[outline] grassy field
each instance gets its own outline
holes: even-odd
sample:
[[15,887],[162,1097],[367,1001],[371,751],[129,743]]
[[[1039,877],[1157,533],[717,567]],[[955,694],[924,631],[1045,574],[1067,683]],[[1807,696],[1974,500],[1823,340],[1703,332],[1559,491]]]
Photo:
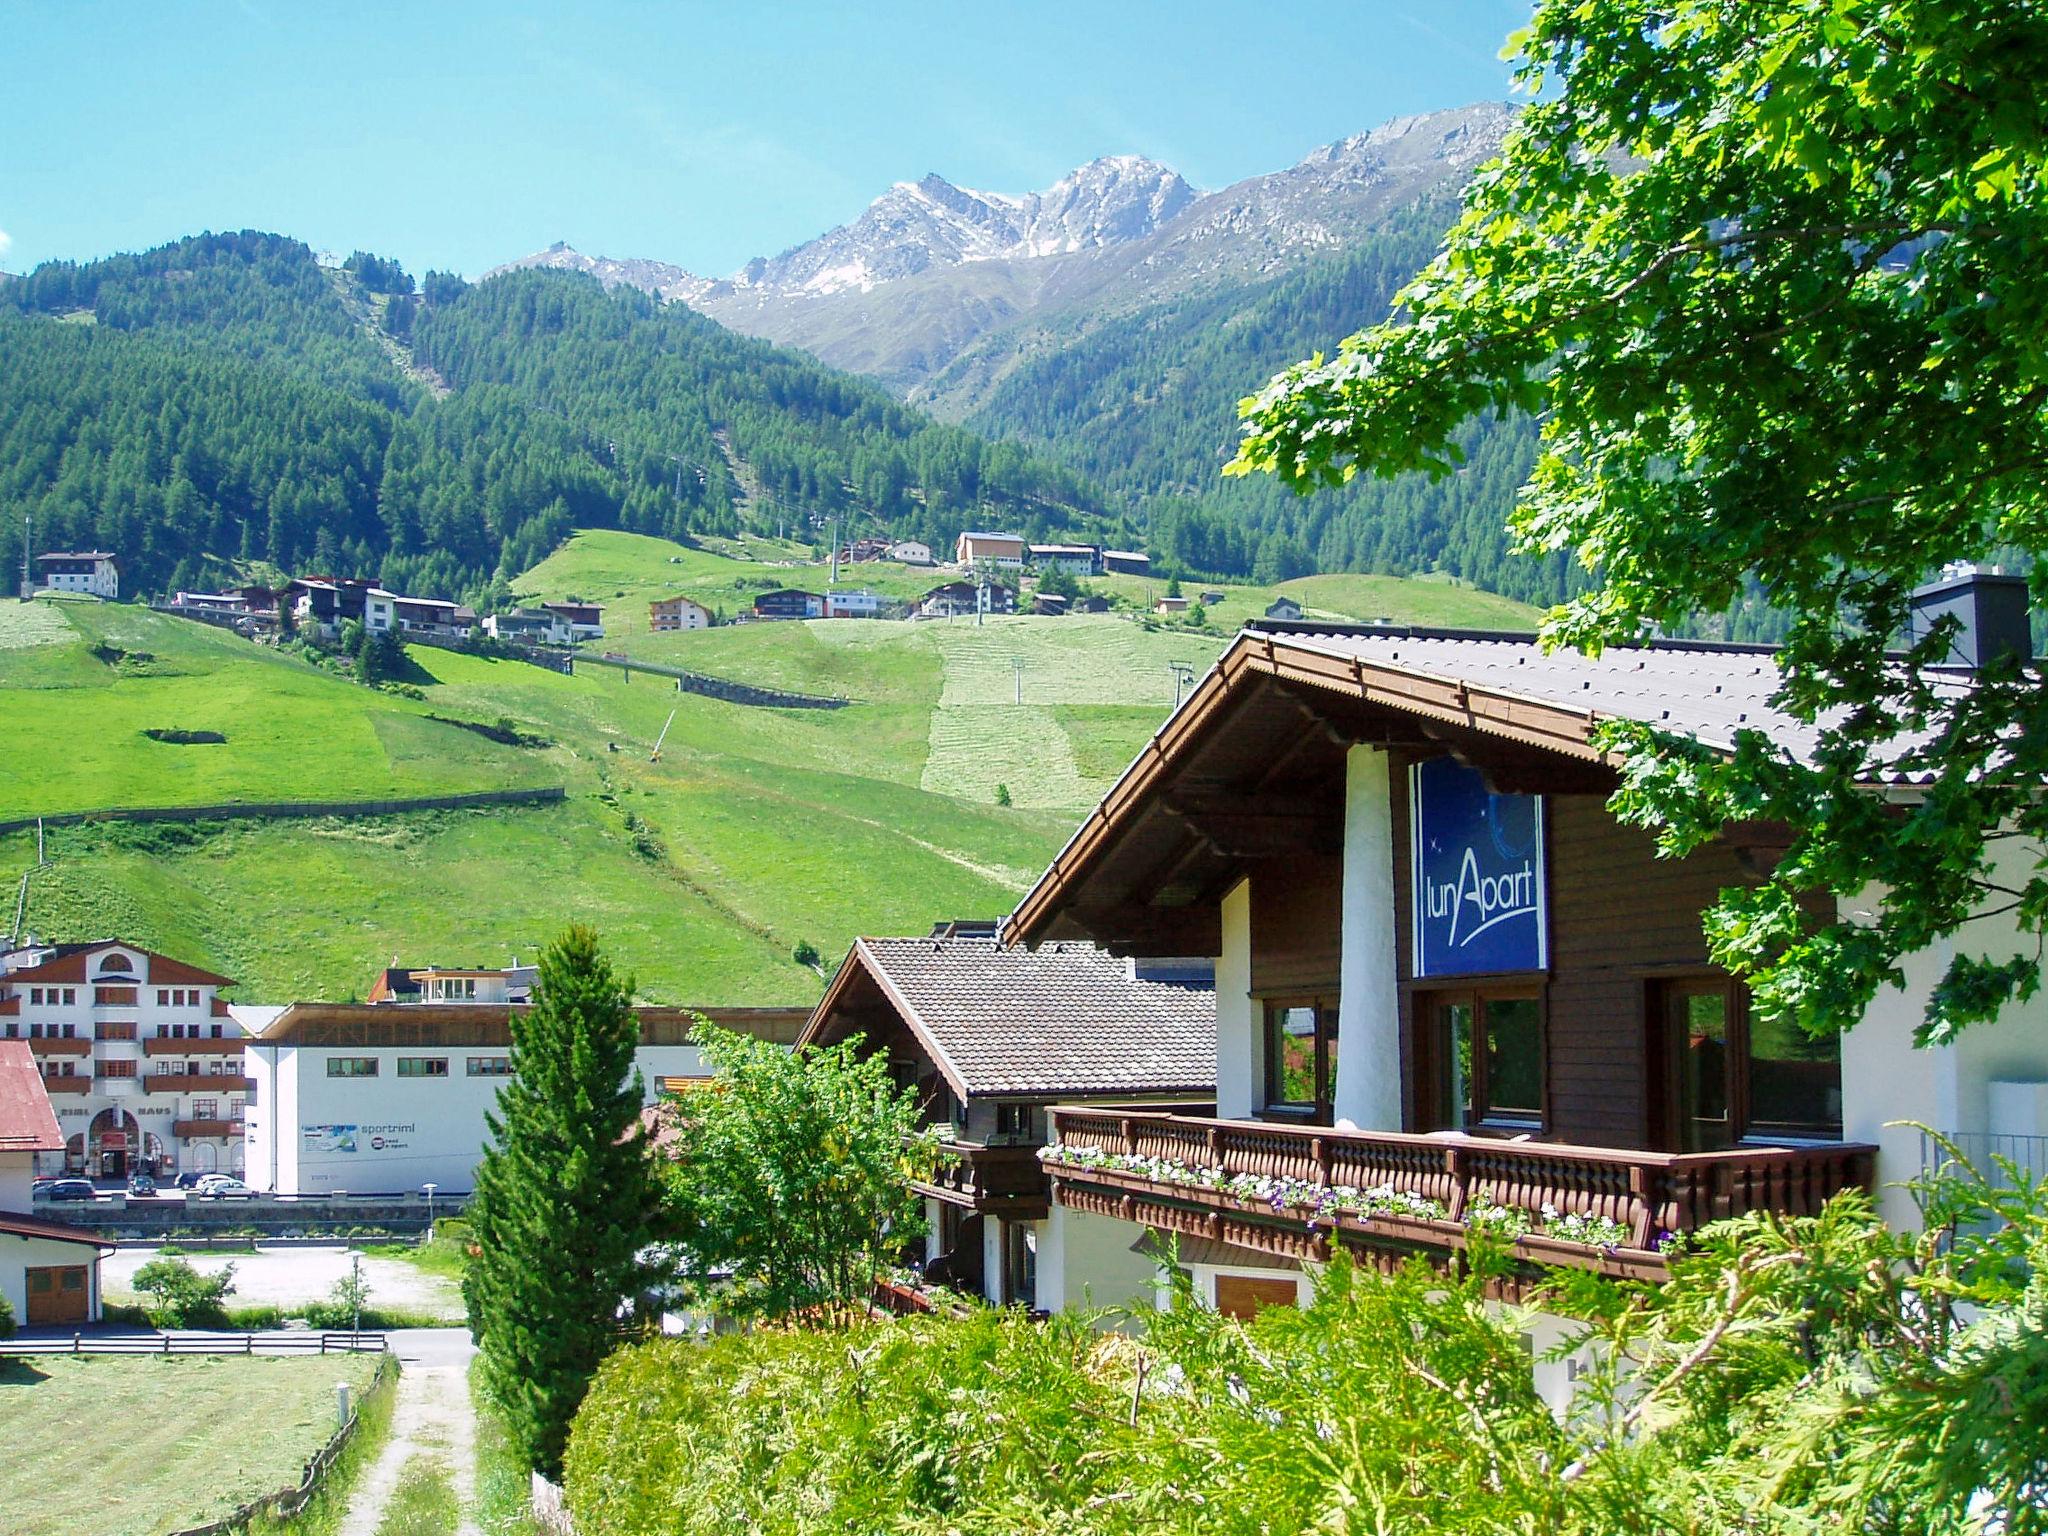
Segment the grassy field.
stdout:
[[[183,805],[241,800],[360,799],[560,783],[563,773],[547,752],[500,746],[468,731],[427,719],[428,705],[348,683],[305,662],[205,625],[161,617],[132,606],[45,601],[0,604],[0,687],[35,728],[0,731],[0,817],[141,805]],[[145,737],[147,729],[209,730],[226,736],[224,743],[179,745]]]
[[[119,935],[239,978],[244,1001],[358,996],[385,963],[496,964],[529,956],[572,919],[593,923],[646,1000],[695,1005],[809,1003],[823,978],[792,955],[807,942],[832,963],[855,934],[919,932],[938,920],[1004,913],[1169,712],[1180,675],[1206,670],[1244,614],[1262,611],[1275,589],[1242,587],[1201,630],[1118,615],[932,622],[852,621],[762,624],[608,639],[602,645],[735,680],[854,700],[841,711],[760,709],[677,692],[664,678],[589,665],[570,677],[521,663],[416,647],[409,652],[420,700],[382,693],[231,635],[127,606],[0,603],[0,691],[39,726],[0,737],[0,813],[273,798],[372,798],[547,783],[567,788],[560,806],[351,819],[54,827],[28,885],[28,928],[51,940]],[[702,551],[624,533],[584,533],[530,574],[522,592],[603,600],[617,617],[677,583],[709,600],[820,572],[734,555],[794,557],[789,545]],[[1313,605],[1436,622],[1510,624],[1529,611],[1448,583],[1332,576],[1289,585]],[[514,749],[427,716],[513,722],[548,745]],[[36,857],[31,833],[0,838],[0,889],[11,894]],[[150,725],[223,730],[226,745],[171,747],[140,735]]]
[[0,1362],[0,1508],[11,1536],[150,1536],[219,1518],[255,1496],[296,1483],[304,1462],[334,1431],[335,1382],[346,1380],[359,1392],[370,1382],[373,1357],[194,1357],[46,1356]]

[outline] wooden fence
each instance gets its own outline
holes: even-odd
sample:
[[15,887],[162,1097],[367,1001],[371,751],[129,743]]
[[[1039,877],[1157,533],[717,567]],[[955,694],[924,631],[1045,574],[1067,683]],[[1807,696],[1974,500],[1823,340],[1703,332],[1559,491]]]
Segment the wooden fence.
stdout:
[[331,817],[367,817],[417,811],[551,803],[565,800],[566,790],[561,785],[541,788],[471,792],[448,795],[360,801],[314,802],[238,802],[198,806],[122,808],[23,816],[0,820],[0,835],[45,826],[75,825],[107,821],[142,822],[185,822],[232,819],[285,819]]
[[629,676],[636,671],[675,680],[680,690],[747,706],[772,708],[835,709],[846,707],[851,701],[842,697],[810,695],[713,677],[662,664],[644,662],[614,653],[596,655],[585,652],[577,655],[581,662],[615,668]]
[[55,1354],[94,1355],[243,1355],[283,1353],[329,1354],[382,1353],[387,1349],[387,1337],[380,1333],[288,1331],[267,1333],[87,1334],[76,1332],[67,1339],[60,1337],[0,1340],[0,1358]]
[[385,1354],[370,1385],[352,1405],[350,1418],[306,1464],[298,1485],[263,1496],[244,1505],[220,1521],[172,1532],[169,1536],[226,1536],[245,1530],[258,1513],[266,1511],[287,1520],[300,1514],[319,1488],[320,1483],[356,1431],[368,1400],[378,1393],[392,1391],[398,1372],[396,1358]]

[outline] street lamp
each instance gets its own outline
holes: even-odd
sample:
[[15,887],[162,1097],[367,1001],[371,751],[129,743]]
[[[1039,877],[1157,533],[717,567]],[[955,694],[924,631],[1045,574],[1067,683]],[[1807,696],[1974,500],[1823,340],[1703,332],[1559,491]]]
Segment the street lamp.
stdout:
[[434,1232],[434,1199],[437,1188],[435,1183],[429,1182],[422,1185],[422,1192],[425,1196],[428,1204],[428,1218],[427,1239],[430,1244],[433,1240]]

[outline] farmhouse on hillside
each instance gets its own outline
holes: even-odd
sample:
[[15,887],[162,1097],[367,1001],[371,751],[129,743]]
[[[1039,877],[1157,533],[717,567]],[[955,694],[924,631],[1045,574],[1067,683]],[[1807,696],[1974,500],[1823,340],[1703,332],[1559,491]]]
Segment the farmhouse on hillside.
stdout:
[[573,601],[543,603],[543,609],[556,616],[565,630],[567,644],[603,638],[602,607],[596,604]]
[[1013,589],[996,582],[982,583],[956,579],[933,588],[918,601],[915,612],[919,618],[941,618],[973,615],[982,611],[983,593],[986,593],[986,613],[1005,614],[1015,612],[1016,594]]
[[712,612],[702,604],[683,596],[668,597],[650,602],[650,629],[655,632],[707,629],[712,623]]
[[766,620],[794,620],[823,617],[825,601],[822,595],[798,589],[779,589],[762,593],[753,601],[752,610],[754,618]]
[[1303,617],[1303,609],[1300,603],[1290,597],[1282,596],[1275,599],[1265,610],[1265,617],[1272,620],[1285,621],[1297,621]]
[[960,533],[956,542],[955,563],[965,568],[984,563],[1006,569],[1021,569],[1025,563],[1026,547],[1023,537],[1008,533],[969,531]]
[[1046,1178],[1038,1159],[1050,1104],[1107,1099],[1123,1105],[1161,1098],[1210,1100],[1215,1076],[1213,971],[1208,961],[1138,962],[1117,958],[1087,943],[1051,943],[1032,950],[999,946],[991,926],[977,932],[946,925],[929,937],[856,940],[798,1040],[798,1048],[862,1036],[864,1053],[885,1053],[898,1084],[916,1086],[928,1123],[944,1127],[944,1166],[918,1189],[927,1205],[924,1278],[1004,1304],[1034,1305],[1048,1206]]
[[1151,561],[1149,556],[1141,552],[1112,550],[1105,549],[1101,556],[1101,565],[1104,573],[1148,576],[1151,572]]
[[1058,569],[1080,577],[1087,577],[1101,574],[1102,549],[1093,544],[1032,544],[1029,549],[1032,564],[1041,571]]
[[119,597],[118,555],[105,551],[51,552],[37,556],[40,583],[43,588],[58,591],[84,593],[112,601]]
[[0,1039],[0,1292],[19,1323],[30,1326],[80,1325],[98,1321],[101,1315],[100,1257],[113,1246],[70,1226],[31,1215],[34,1159],[63,1149],[64,1140],[28,1043]]

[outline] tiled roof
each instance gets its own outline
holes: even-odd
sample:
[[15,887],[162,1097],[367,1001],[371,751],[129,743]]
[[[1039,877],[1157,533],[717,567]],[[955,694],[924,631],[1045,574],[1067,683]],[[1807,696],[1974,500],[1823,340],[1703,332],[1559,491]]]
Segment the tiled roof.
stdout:
[[233,980],[181,962],[118,939],[96,941],[53,945],[54,957],[40,965],[6,973],[0,979],[8,983],[27,982],[82,982],[89,979],[89,959],[102,950],[117,949],[147,957],[149,964],[149,985],[233,986]]
[[65,1142],[29,1044],[25,1041],[0,1041],[0,1151],[12,1152],[55,1151],[64,1149]]
[[[1252,629],[1285,649],[1361,661],[1594,719],[1632,720],[1692,738],[1717,749],[1732,750],[1738,731],[1755,729],[1802,759],[1811,759],[1819,729],[1774,707],[1769,699],[1781,681],[1774,647],[1671,641],[1610,648],[1595,659],[1569,649],[1546,653],[1532,636],[1398,628],[1253,623]],[[1888,774],[1893,781],[1927,777],[1922,773]],[[1968,685],[1959,677],[1950,685],[1959,692]]]
[[0,1233],[72,1243],[111,1250],[115,1245],[89,1231],[24,1213],[0,1210]]
[[[1034,950],[999,946],[992,937],[859,939],[844,965],[862,967],[872,976],[954,1086],[968,1097],[1121,1094],[1214,1091],[1216,1065],[1214,989],[1134,979],[1129,962],[1084,942],[1047,943]],[[819,1029],[839,987],[836,981],[806,1031],[806,1040]]]

